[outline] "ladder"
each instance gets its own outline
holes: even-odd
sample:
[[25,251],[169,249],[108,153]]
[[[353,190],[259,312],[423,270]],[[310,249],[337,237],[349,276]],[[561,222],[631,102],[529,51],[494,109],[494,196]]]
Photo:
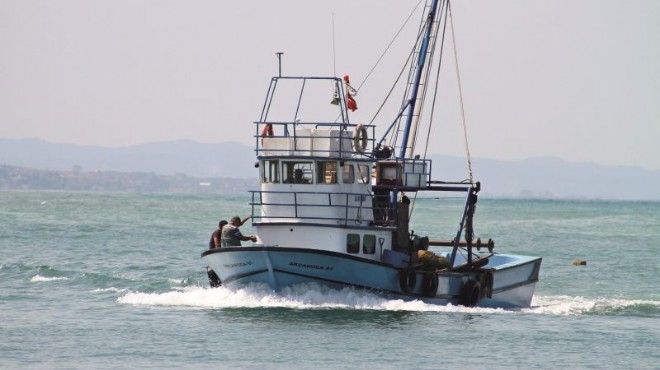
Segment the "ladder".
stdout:
[[[441,0],[438,13],[432,22],[428,22],[427,17],[432,6],[428,0],[425,5],[422,19],[418,33],[418,41],[415,45],[410,65],[408,79],[402,104],[403,107],[410,99],[411,91],[415,84],[416,75],[418,74],[420,54],[425,53],[422,57],[426,60],[421,68],[423,68],[419,82],[419,89],[416,97],[412,103],[414,106],[414,110],[406,109],[399,118],[391,140],[396,153],[400,153],[403,146],[406,145],[405,149],[406,157],[411,158],[413,157],[425,99],[429,80],[429,76],[432,69],[432,62],[437,42],[440,25],[445,18],[446,6],[447,0]],[[412,115],[412,123],[409,136],[406,144],[401,139],[407,121]],[[421,40],[427,31],[427,27],[431,27],[429,41],[428,45],[425,51],[421,51],[423,42]]]

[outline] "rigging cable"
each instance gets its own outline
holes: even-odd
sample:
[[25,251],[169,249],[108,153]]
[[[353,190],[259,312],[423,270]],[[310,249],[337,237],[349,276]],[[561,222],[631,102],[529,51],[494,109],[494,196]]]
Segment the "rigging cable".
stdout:
[[[423,0],[420,0],[417,4],[413,9],[402,25],[381,55],[375,64],[357,89],[358,91],[365,83],[377,66],[391,46],[408,23],[412,17]],[[380,106],[370,121],[369,125],[373,124],[373,123],[390,97],[394,90],[413,55],[414,51],[414,47],[410,53],[400,72],[391,88],[383,100]],[[420,35],[418,34],[417,38],[419,39]]]
[[[433,99],[431,105],[431,110],[429,115],[428,126],[424,151],[423,159],[426,160],[431,136],[431,131],[438,93],[438,87],[440,79],[440,75],[444,52],[445,41],[447,21],[448,13],[448,8],[444,13],[444,19],[441,21],[443,25],[442,36],[440,42],[440,53],[438,59],[438,65],[436,73],[435,81],[434,94]],[[411,204],[410,209],[410,213],[409,217],[412,217],[412,214],[417,196],[416,194]],[[447,7],[449,3],[447,0]]]
[[462,92],[459,70],[458,61],[457,49],[455,37],[455,32],[453,22],[453,18],[449,1],[447,3],[451,30],[455,61],[457,79],[458,83],[459,96],[462,119],[463,130],[467,164],[470,183],[474,184],[471,160],[468,143],[466,123]]
[[[372,120],[375,120],[376,116],[386,103],[394,89],[399,82],[405,69],[409,68],[409,78],[411,77],[415,67],[414,61],[412,60],[416,53],[419,45],[424,36],[425,26],[424,18],[423,18],[419,28],[415,43],[406,61],[403,66],[401,71],[390,91]],[[395,119],[396,125],[396,129],[391,130],[389,145],[395,148],[399,132],[401,131],[400,126],[405,112],[402,110]],[[402,107],[406,107],[408,95],[409,96],[411,84],[409,82],[405,87],[401,102]]]
[[[401,70],[391,88],[388,92],[386,96],[371,120],[369,124],[372,124],[379,114],[389,99],[394,90],[401,79],[404,72],[407,68],[409,63],[410,63],[416,49],[413,47],[410,52],[406,61],[403,65]],[[418,40],[421,36],[421,32],[420,32],[417,37]],[[400,116],[396,119],[400,120]],[[392,131],[396,133],[396,130]]]
[[[423,0],[420,0],[411,12],[394,36],[387,46],[383,51],[373,66],[355,90],[357,93],[367,81],[378,65],[382,60],[391,47],[408,23]],[[388,99],[401,76],[403,72],[402,70],[394,84],[394,85],[375,114],[369,123],[371,125]],[[334,12],[333,14],[333,53],[334,51]],[[336,76],[336,70],[335,72],[335,78]],[[340,118],[338,116],[337,120]]]
[[337,76],[336,69],[336,55],[335,36],[335,26],[334,11],[332,14],[332,39],[333,59],[333,76],[335,77]]
[[439,61],[438,67],[436,75],[435,86],[433,101],[431,107],[431,111],[430,115],[426,141],[425,146],[424,155],[424,159],[427,159],[428,148],[430,140],[432,123],[435,111],[436,102],[438,93],[438,86],[439,84],[441,67],[443,58],[445,41],[447,20],[448,13],[447,11],[443,14],[445,15],[444,24],[441,41]]
[[413,9],[402,25],[396,33],[393,38],[382,53],[371,69],[367,74],[363,80],[359,85],[356,90],[359,91],[360,89],[365,83],[369,78],[375,69],[381,61],[390,48],[396,40],[402,31],[408,23],[418,7],[421,4],[422,0],[420,0],[417,4]]
[[[427,51],[427,62],[425,66],[425,75],[423,79],[422,90],[415,109],[417,117],[413,126],[413,131],[411,143],[409,149],[409,154],[412,158],[416,147],[419,128],[422,121],[422,114],[426,100],[429,77],[431,75],[437,42],[437,37],[440,27],[440,25],[444,23],[443,29],[440,53],[438,67],[438,73],[436,78],[435,93],[437,96],[440,65],[441,65],[444,40],[446,29],[446,12],[444,2],[439,9],[439,15],[430,27],[433,27],[432,38],[430,49],[430,52]],[[432,114],[431,117],[428,121],[429,125],[429,133],[432,120]],[[427,145],[431,135],[427,135],[426,139]],[[432,112],[435,105],[435,97],[432,106]],[[444,14],[444,22],[443,21],[443,12]]]

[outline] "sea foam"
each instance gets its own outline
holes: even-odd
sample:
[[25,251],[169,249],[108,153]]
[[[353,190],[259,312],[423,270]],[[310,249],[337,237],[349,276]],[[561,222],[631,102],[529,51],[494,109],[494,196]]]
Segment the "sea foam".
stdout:
[[251,285],[240,289],[189,287],[176,291],[161,293],[130,292],[118,298],[118,303],[160,306],[178,306],[196,308],[251,308],[262,307],[305,309],[326,309],[331,308],[342,309],[400,311],[470,312],[494,313],[505,311],[500,309],[480,308],[448,305],[444,306],[425,303],[419,300],[407,301],[396,299],[388,299],[375,294],[350,288],[346,288],[339,290],[330,289],[316,284],[304,284],[284,289],[279,293],[274,293],[268,287],[260,285]]
[[32,277],[30,281],[33,282],[45,282],[63,280],[68,280],[68,278],[66,277],[46,277],[39,275],[34,275],[36,276]]
[[631,300],[604,298],[591,298],[564,296],[535,296],[532,302],[532,307],[520,310],[510,310],[490,308],[430,304],[419,300],[406,301],[398,299],[388,299],[376,294],[350,288],[336,290],[314,284],[303,284],[283,289],[280,293],[274,293],[266,285],[252,285],[238,289],[193,287],[176,288],[172,291],[148,293],[142,292],[128,292],[117,299],[118,303],[154,306],[176,306],[194,308],[262,308],[266,307],[300,309],[343,309],[428,312],[452,312],[482,314],[504,314],[518,312],[528,314],[557,315],[563,316],[572,315],[636,315],[648,312],[652,316],[660,315],[660,301]]
[[583,315],[587,314],[598,315],[647,315],[656,316],[660,315],[660,301],[623,299],[600,297],[593,298],[576,296],[534,296],[531,308],[524,310],[530,313],[560,315]]

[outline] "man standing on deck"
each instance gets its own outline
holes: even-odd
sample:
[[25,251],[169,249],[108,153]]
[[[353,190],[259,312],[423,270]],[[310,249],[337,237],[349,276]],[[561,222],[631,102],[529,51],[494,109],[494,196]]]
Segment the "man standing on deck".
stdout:
[[[222,235],[221,235],[223,227],[229,223],[225,220],[221,220],[218,225],[218,227],[213,233],[209,241],[209,249],[221,248],[221,239]],[[209,279],[210,286],[214,288],[222,285],[221,281],[217,274],[207,265],[207,275]]]
[[256,236],[252,235],[248,236],[245,236],[240,232],[239,227],[246,221],[251,218],[251,216],[246,218],[242,220],[237,216],[233,216],[229,223],[222,228],[222,247],[231,246],[241,246],[241,241],[249,241],[256,242],[257,240]]
[[209,242],[209,249],[217,248],[221,248],[222,228],[229,223],[225,220],[221,220],[218,225],[218,227],[213,233]]

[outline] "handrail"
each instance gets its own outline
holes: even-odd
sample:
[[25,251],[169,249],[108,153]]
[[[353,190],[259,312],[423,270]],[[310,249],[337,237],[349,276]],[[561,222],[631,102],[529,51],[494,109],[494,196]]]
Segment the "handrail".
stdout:
[[[357,154],[365,156],[372,156],[375,144],[375,125],[368,124],[362,125],[348,123],[322,122],[278,121],[255,121],[255,150],[257,155],[274,156],[289,156],[296,155],[347,158]],[[357,130],[358,126],[364,127],[367,131],[366,147],[363,153],[358,153],[354,147],[355,133],[347,129],[353,128]],[[265,125],[271,125],[279,134],[265,136],[260,133]],[[318,143],[320,139],[327,141],[323,147],[314,147],[314,143]],[[310,132],[302,132],[301,128]],[[319,129],[328,130],[327,132],[320,131]],[[332,135],[338,133],[338,137]]]
[[[252,207],[252,221],[267,219],[291,219],[325,221],[340,221],[340,224],[347,225],[356,222],[360,224],[367,221],[371,226],[387,226],[395,224],[396,220],[388,219],[384,216],[392,213],[388,207],[383,207],[373,204],[387,204],[388,196],[384,196],[360,193],[332,192],[304,191],[285,191],[251,190],[252,201],[248,204]],[[304,209],[313,207],[339,210],[344,216],[334,217],[330,215],[301,215]],[[286,201],[263,201],[263,194],[291,194],[293,198],[292,202]],[[262,215],[254,207],[273,206],[280,207],[281,213]],[[314,202],[306,202],[299,199],[301,195],[319,195]],[[359,205],[351,204],[348,200],[352,197],[360,197]],[[367,206],[364,201],[364,197],[370,197],[372,201],[371,206]],[[365,212],[371,212],[373,217],[358,216]],[[358,210],[354,219],[352,210]],[[382,198],[382,202],[377,201]],[[326,200],[321,202],[321,198]]]
[[380,160],[376,162],[376,187],[386,186],[393,189],[398,188],[404,188],[424,190],[430,190],[429,186],[431,182],[432,166],[432,160],[428,159],[412,158],[394,158],[392,159]]

